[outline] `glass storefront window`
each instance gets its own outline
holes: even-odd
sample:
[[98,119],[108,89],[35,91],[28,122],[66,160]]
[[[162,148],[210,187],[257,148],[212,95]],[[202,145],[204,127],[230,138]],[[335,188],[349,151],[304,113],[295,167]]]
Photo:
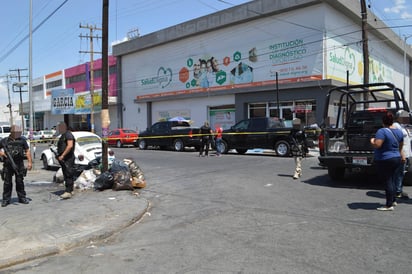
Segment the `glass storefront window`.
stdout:
[[264,117],[266,116],[267,108],[267,103],[253,103],[249,104],[249,118],[258,117]]
[[249,118],[258,117],[278,117],[284,120],[292,120],[299,117],[304,125],[310,125],[316,123],[316,100],[303,100],[301,101],[284,101],[279,103],[275,102],[259,103],[253,103],[249,104]]

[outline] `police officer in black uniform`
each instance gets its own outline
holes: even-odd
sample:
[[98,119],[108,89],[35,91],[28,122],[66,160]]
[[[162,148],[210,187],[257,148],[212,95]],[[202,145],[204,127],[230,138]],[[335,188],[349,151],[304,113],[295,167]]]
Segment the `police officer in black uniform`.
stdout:
[[61,135],[58,141],[57,146],[57,155],[56,157],[59,162],[61,166],[65,182],[65,192],[59,197],[63,199],[67,199],[71,198],[73,194],[74,178],[75,173],[74,169],[75,157],[74,153],[75,143],[75,139],[71,131],[67,129],[67,123],[61,122],[58,127],[59,132]]
[[[21,130],[18,126],[12,125],[9,137],[3,138],[0,142],[0,155],[4,160],[2,177],[4,181],[3,192],[3,198],[1,206],[5,207],[10,204],[12,191],[12,178],[14,174],[15,176],[16,190],[19,203],[28,204],[29,201],[26,197],[26,193],[24,187],[24,177],[27,171],[32,169],[32,159],[29,146],[27,140],[22,134]],[[12,157],[15,164],[15,168],[13,168],[13,164],[7,156],[7,154]],[[25,154],[28,161],[27,169],[25,168],[24,161]]]
[[201,146],[199,152],[199,157],[203,156],[203,151],[205,152],[205,156],[208,157],[209,146],[210,144],[210,139],[212,138],[213,132],[210,126],[208,121],[205,121],[203,126],[200,129]]
[[293,128],[291,132],[292,144],[291,150],[294,158],[295,164],[295,169],[293,177],[293,179],[297,179],[302,176],[302,159],[307,156],[306,155],[308,152],[308,148],[306,142],[306,135],[304,131],[302,130],[301,121],[298,117],[292,120]]

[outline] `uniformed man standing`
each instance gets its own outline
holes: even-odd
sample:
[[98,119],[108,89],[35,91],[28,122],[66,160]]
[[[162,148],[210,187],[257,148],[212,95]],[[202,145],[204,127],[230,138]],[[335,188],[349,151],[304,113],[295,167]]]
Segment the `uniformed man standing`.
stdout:
[[[21,128],[15,125],[12,125],[9,137],[3,138],[0,142],[0,155],[3,159],[4,162],[3,167],[3,172],[2,177],[4,181],[3,192],[3,198],[1,206],[5,207],[10,204],[12,191],[12,178],[14,174],[15,176],[16,190],[19,203],[27,204],[30,202],[26,197],[26,193],[24,187],[24,177],[27,171],[32,169],[32,159],[28,142],[22,134]],[[24,158],[26,156],[28,161],[27,170],[24,164]],[[13,163],[7,156],[7,155],[11,156]]]
[[62,171],[64,176],[65,184],[65,192],[59,197],[63,199],[68,199],[72,197],[73,193],[74,181],[74,171],[75,157],[74,153],[75,143],[75,139],[71,131],[67,129],[66,123],[62,122],[58,125],[59,132],[61,135],[58,141],[57,146],[57,159],[61,165]]
[[293,122],[293,128],[291,132],[291,136],[293,143],[292,149],[291,150],[294,158],[295,164],[295,169],[293,177],[293,179],[297,179],[302,176],[302,159],[307,156],[306,155],[308,151],[308,149],[306,145],[306,135],[302,129],[301,122],[302,121],[298,118],[294,118],[292,124]]

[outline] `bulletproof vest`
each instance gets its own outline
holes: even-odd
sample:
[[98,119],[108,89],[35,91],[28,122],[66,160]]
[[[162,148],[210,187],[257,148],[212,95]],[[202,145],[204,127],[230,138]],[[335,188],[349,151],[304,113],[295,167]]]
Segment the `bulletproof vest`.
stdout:
[[12,156],[13,160],[19,161],[24,159],[24,143],[22,143],[26,141],[21,139],[13,140],[8,139],[6,143],[6,147],[11,156]]

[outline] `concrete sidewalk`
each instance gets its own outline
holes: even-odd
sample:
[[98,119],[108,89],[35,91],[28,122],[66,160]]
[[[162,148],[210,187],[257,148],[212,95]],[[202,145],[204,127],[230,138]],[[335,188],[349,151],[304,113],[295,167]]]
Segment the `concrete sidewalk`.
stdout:
[[[148,201],[140,197],[139,192],[106,190],[101,192],[91,190],[80,192],[75,190],[75,195],[70,200],[62,200],[58,197],[63,191],[64,187],[51,182],[54,172],[35,167],[34,171],[29,171],[25,181],[27,197],[32,201],[27,205],[18,203],[14,184],[11,204],[0,208],[0,241],[1,245],[0,254],[0,269],[38,258],[55,254],[77,246],[88,244],[93,241],[105,238],[137,221],[147,212],[149,205]],[[4,182],[0,182],[0,190],[2,191]]]

